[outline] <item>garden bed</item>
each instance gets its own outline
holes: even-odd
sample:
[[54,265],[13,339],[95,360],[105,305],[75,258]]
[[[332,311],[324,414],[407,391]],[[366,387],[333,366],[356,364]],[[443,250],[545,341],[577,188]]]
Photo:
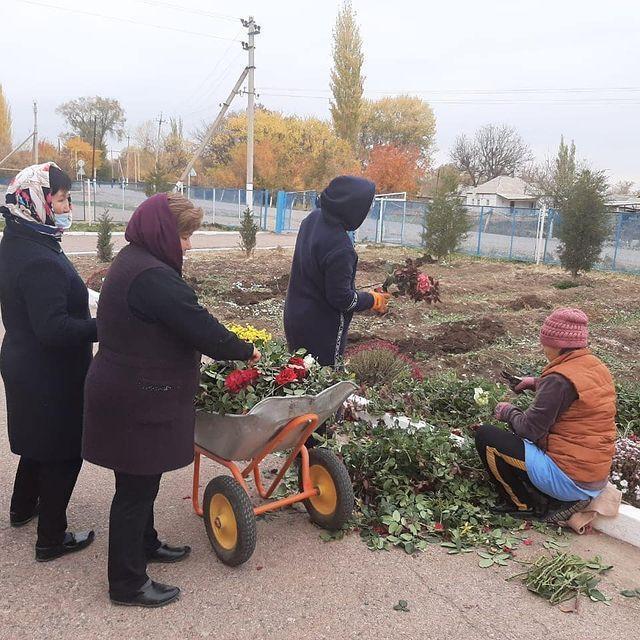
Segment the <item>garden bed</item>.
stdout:
[[[619,381],[640,379],[640,363],[636,346],[640,323],[640,279],[634,276],[598,272],[579,279],[579,286],[563,289],[568,277],[558,268],[457,257],[446,264],[426,265],[421,269],[440,280],[442,303],[430,306],[405,299],[394,299],[388,315],[382,318],[368,313],[356,315],[349,338],[352,344],[373,339],[389,340],[399,345],[404,352],[416,358],[426,375],[446,370],[454,370],[460,375],[478,375],[497,380],[502,368],[515,368],[526,371],[543,364],[537,338],[541,322],[552,307],[577,305],[588,313],[592,322],[592,344],[595,352],[607,362]],[[282,315],[292,255],[290,250],[260,251],[248,261],[239,251],[189,255],[185,262],[185,277],[196,288],[202,301],[224,322],[249,322],[283,338]],[[357,282],[360,287],[383,282],[389,268],[416,253],[405,249],[359,247],[360,260]],[[93,257],[72,258],[86,279],[100,266]]]

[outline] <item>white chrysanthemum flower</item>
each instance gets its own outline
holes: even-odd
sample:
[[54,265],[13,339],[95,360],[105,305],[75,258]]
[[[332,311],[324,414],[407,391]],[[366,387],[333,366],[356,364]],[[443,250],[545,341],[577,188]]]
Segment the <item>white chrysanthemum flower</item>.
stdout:
[[303,358],[305,369],[310,370],[317,366],[317,362],[313,356],[309,354]]
[[490,396],[488,392],[484,390],[480,387],[474,389],[474,401],[478,407],[482,407],[487,406],[489,403]]

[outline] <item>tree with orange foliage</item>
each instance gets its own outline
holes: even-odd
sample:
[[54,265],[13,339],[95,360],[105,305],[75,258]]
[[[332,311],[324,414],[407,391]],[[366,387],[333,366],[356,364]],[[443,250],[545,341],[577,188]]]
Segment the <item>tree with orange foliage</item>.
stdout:
[[401,148],[391,145],[379,145],[372,148],[368,160],[364,175],[376,183],[376,192],[382,193],[406,192],[413,195],[417,190],[420,177],[420,170],[418,165],[419,151],[413,148]]
[[[65,142],[64,151],[67,166],[71,169],[71,175],[75,175],[77,168],[76,161],[82,159],[85,163],[85,171],[88,177],[91,170],[92,154],[93,152],[92,145],[87,142],[83,139],[79,137],[74,137],[69,139]],[[100,169],[102,162],[102,151],[96,148],[95,155],[95,166],[96,170]]]

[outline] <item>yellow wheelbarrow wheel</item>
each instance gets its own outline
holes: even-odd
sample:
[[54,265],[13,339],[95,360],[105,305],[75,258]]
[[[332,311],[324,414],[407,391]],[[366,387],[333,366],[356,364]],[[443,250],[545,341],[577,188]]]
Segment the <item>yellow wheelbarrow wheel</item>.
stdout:
[[252,504],[243,487],[233,478],[229,476],[218,476],[209,482],[204,493],[203,507],[205,528],[210,542],[216,554],[223,563],[232,566],[237,566],[247,561],[254,552],[256,543],[256,522]]
[[318,490],[318,495],[305,500],[304,504],[312,521],[325,529],[338,530],[344,526],[351,516],[354,508],[354,497],[352,483],[346,468],[343,463],[333,451],[325,448],[312,448],[309,452],[309,471],[312,486]]

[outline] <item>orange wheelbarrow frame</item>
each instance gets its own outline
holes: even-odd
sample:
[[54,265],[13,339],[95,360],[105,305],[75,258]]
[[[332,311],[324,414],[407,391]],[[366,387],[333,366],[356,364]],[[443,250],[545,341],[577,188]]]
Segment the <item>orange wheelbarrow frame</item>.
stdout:
[[[246,479],[253,472],[254,482],[259,495],[263,500],[269,501],[253,508],[255,516],[306,500],[319,494],[319,490],[313,487],[310,476],[309,453],[305,445],[306,440],[317,429],[319,417],[315,414],[304,414],[289,421],[242,470],[233,462],[195,445],[192,499],[193,509],[198,516],[203,517],[203,511],[200,498],[200,465],[202,455],[228,468],[235,479],[243,488],[248,495],[249,489]],[[291,432],[301,428],[306,424],[297,443],[282,466],[268,489],[264,488],[260,474],[260,465],[267,456],[277,449],[281,443],[285,441]],[[301,464],[302,492],[278,500],[269,500],[298,454],[301,456]]]

